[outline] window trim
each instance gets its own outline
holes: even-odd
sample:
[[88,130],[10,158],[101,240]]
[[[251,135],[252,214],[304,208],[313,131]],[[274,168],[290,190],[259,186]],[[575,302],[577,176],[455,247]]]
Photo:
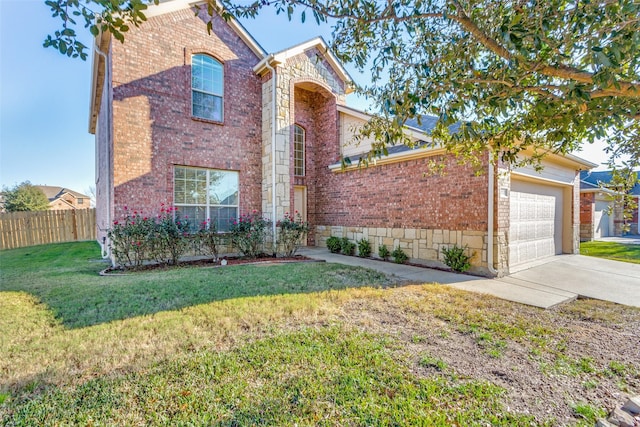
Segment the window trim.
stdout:
[[[211,208],[223,207],[232,208],[236,208],[236,214],[234,219],[238,222],[240,215],[240,172],[236,170],[230,170],[211,168],[174,164],[172,173],[173,177],[173,192],[172,196],[173,200],[173,206],[178,207],[203,207],[205,210],[205,220],[210,221],[211,219]],[[206,181],[205,186],[207,190],[207,194],[205,196],[205,203],[178,203],[176,199],[176,170],[179,168],[204,171],[206,172]],[[229,205],[211,204],[208,191],[210,183],[210,171],[216,172],[233,173],[237,174],[237,200],[235,205]],[[174,221],[176,216],[174,211]],[[220,230],[218,232],[226,232]],[[197,224],[198,227],[201,224]]]
[[[300,125],[296,123],[294,124],[293,139],[293,146],[294,176],[299,177],[306,177],[306,132],[305,128]],[[302,165],[301,164],[302,174],[298,174],[298,168],[296,162],[298,159],[296,155],[297,153],[301,153],[301,159]],[[302,141],[297,141],[298,131],[299,129],[301,133]],[[297,150],[297,146],[299,143],[301,146],[301,150]]]
[[[225,113],[225,101],[224,97],[225,89],[225,76],[226,72],[224,63],[213,55],[207,52],[198,51],[194,51],[189,53],[189,61],[190,71],[189,76],[191,97],[190,98],[190,103],[191,116],[193,119],[205,121],[219,124],[224,123]],[[210,58],[216,63],[220,65],[221,73],[222,87],[221,93],[209,92],[199,89],[194,88],[193,83],[193,79],[194,57],[201,56]],[[220,120],[206,117],[202,117],[194,114],[194,92],[198,92],[204,94],[220,98],[221,102],[221,115]]]

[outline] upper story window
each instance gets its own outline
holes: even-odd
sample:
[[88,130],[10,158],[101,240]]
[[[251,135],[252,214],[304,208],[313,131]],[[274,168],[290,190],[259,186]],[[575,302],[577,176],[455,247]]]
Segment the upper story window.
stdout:
[[202,54],[197,54],[192,56],[191,76],[192,96],[192,115],[196,117],[219,122],[223,122],[223,68],[222,64],[210,56]]
[[298,125],[294,125],[294,176],[305,176],[305,129]]

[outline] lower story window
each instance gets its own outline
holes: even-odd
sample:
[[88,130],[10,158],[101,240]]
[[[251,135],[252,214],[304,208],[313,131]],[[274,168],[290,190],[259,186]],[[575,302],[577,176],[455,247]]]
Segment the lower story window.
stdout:
[[239,181],[238,172],[209,169],[203,169],[179,166],[175,166],[174,173],[174,204],[177,208],[176,217],[183,219],[187,219],[193,228],[197,230],[203,222],[210,220],[211,224],[215,224],[218,231],[228,231],[233,221],[238,220],[238,195]]

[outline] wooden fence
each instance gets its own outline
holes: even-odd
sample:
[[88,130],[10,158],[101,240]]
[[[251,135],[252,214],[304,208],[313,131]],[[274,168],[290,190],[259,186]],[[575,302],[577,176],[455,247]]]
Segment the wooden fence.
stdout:
[[75,210],[54,210],[38,212],[22,212],[0,213],[0,249],[9,249],[42,244],[89,240],[96,240],[96,216],[95,209],[79,209]]

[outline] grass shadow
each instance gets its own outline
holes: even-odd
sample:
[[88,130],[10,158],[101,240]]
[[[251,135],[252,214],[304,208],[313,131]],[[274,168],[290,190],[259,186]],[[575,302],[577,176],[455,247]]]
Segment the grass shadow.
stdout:
[[0,252],[0,268],[2,272],[0,291],[27,292],[51,309],[57,321],[67,328],[80,328],[170,310],[177,310],[191,306],[230,299],[259,296],[308,293],[366,286],[389,286],[394,284],[387,276],[371,270],[335,264],[315,263],[301,263],[274,265],[267,267],[251,265],[230,266],[222,268],[198,268],[190,267],[140,272],[123,276],[103,277],[97,274],[105,265],[96,261],[99,257],[99,246],[94,242],[82,242],[39,246]]

